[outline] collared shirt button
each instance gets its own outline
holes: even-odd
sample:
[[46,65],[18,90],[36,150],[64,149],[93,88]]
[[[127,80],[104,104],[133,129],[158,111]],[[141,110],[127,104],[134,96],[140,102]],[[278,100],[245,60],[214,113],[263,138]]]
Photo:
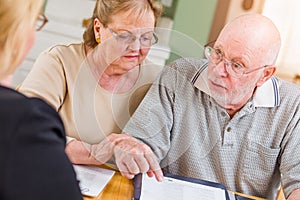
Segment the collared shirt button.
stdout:
[[222,111],[221,114],[224,118],[226,115],[226,113]]
[[226,131],[229,132],[231,131],[231,127],[227,127]]

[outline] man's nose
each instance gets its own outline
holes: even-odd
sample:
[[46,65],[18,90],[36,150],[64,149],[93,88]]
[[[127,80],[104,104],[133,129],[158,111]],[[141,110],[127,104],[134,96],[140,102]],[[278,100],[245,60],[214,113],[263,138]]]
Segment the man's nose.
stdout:
[[224,76],[228,76],[228,73],[226,67],[227,69],[228,62],[227,64],[226,60],[222,59],[217,65],[216,63],[214,70],[219,74],[217,75]]

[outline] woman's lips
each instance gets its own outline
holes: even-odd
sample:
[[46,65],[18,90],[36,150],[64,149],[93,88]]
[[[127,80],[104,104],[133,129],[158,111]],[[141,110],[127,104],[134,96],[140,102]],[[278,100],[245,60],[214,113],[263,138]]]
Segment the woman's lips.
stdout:
[[140,56],[136,55],[125,55],[124,57],[128,59],[136,59]]

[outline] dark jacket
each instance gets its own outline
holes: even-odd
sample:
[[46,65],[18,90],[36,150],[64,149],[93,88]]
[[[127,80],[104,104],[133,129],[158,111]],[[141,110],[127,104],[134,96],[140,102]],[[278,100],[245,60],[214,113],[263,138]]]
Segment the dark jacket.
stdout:
[[21,94],[9,88],[0,87],[0,200],[14,200],[18,199],[27,200],[60,200],[73,200],[82,199],[82,197],[73,167],[65,153],[65,131],[61,120],[55,110],[39,99],[35,98],[28,98]]

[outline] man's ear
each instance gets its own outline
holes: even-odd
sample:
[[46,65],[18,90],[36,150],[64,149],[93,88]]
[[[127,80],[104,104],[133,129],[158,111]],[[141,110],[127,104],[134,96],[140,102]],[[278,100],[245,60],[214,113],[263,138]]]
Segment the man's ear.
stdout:
[[259,81],[257,82],[256,86],[258,87],[262,85],[272,76],[273,76],[276,71],[277,67],[274,65],[270,65],[266,67],[265,68],[263,74]]

